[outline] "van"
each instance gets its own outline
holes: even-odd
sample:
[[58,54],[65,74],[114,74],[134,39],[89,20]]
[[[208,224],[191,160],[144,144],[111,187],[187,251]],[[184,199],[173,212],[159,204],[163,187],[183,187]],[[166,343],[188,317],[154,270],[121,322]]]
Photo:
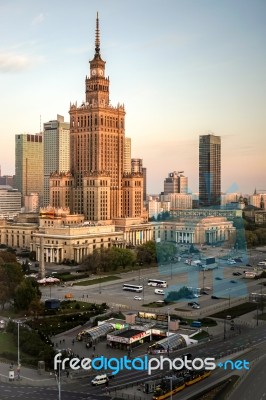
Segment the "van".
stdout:
[[262,261],[258,263],[257,266],[266,266],[266,261]]
[[91,383],[93,386],[97,386],[102,384],[106,384],[108,381],[109,380],[107,374],[103,374],[101,375],[97,375],[91,382]]
[[154,293],[160,295],[165,295],[165,294],[164,290],[160,289],[155,289]]

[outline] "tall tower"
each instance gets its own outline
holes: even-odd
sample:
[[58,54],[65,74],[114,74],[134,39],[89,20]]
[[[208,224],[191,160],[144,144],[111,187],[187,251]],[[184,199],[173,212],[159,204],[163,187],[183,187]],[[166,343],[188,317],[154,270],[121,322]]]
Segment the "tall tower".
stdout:
[[39,203],[41,207],[43,203],[43,178],[44,174],[43,153],[43,139],[42,135],[36,134],[37,135],[25,134],[15,135],[15,178],[16,188],[21,192],[22,198],[22,205],[24,205],[24,196],[37,192],[39,196]]
[[102,60],[100,50],[100,35],[98,14],[97,13],[96,26],[95,49],[94,57],[90,62],[90,71],[85,80],[85,102],[79,107],[75,104],[70,104],[70,132],[71,154],[71,171],[75,180],[74,199],[74,213],[85,213],[85,218],[96,221],[105,220],[122,217],[123,213],[122,206],[122,180],[124,168],[125,128],[125,111],[123,105],[111,106],[109,100],[109,77],[105,77],[105,61]]
[[43,134],[44,144],[44,206],[48,206],[50,202],[49,184],[50,174],[56,171],[59,173],[62,172],[68,172],[70,169],[70,126],[68,122],[64,122],[64,116],[57,115],[57,119],[44,123],[44,130]]
[[219,206],[221,203],[221,137],[210,134],[200,136],[199,143],[199,207]]

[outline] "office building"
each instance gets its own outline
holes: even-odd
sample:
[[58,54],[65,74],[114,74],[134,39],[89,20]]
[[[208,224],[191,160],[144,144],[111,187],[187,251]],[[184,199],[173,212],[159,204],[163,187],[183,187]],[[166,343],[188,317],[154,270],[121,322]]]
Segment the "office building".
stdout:
[[177,172],[178,171],[174,171],[170,173],[169,173],[167,178],[164,181],[164,194],[174,193],[187,194],[188,192],[188,178],[183,175],[183,171]]
[[44,172],[43,155],[43,136],[39,134],[19,134],[15,136],[15,186],[22,195],[22,204],[24,207],[24,197],[34,192],[37,192],[39,196],[39,201],[40,207],[43,203]]
[[133,173],[137,173],[142,174],[143,178],[143,201],[146,201],[147,193],[147,169],[143,167],[143,160],[138,158],[132,158],[131,161],[131,172]]
[[58,173],[63,172],[68,172],[70,169],[70,124],[64,121],[64,117],[57,114],[57,119],[49,121],[43,125],[44,129],[43,134],[44,156],[44,198],[43,203],[45,206],[49,205],[50,201],[49,181],[51,173],[57,171]]
[[9,186],[1,185],[0,188],[0,217],[3,218],[11,218],[21,212],[21,194],[17,189],[13,189],[13,188]]
[[200,136],[199,143],[199,208],[203,207],[220,206],[221,200],[221,137],[211,134]]

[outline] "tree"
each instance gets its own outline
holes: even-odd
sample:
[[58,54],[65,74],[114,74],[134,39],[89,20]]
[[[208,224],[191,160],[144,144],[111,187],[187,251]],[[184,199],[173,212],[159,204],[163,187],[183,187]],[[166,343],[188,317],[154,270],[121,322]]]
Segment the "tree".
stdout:
[[157,254],[157,258],[159,263],[165,262],[169,262],[176,254],[176,245],[173,243],[165,242],[161,242],[163,243],[158,243],[156,244]]
[[137,247],[136,261],[139,263],[150,264],[157,261],[156,244],[154,241],[149,241]]
[[35,297],[31,302],[28,309],[29,313],[33,314],[35,318],[39,319],[38,318],[38,316],[44,312],[44,306],[41,302],[39,297]]
[[1,263],[2,257],[0,260],[0,303],[4,309],[5,304],[13,300],[16,288],[22,281],[24,279],[21,267],[18,263]]
[[193,295],[192,291],[185,286],[176,291],[172,291],[168,292],[167,296],[165,299],[166,302],[170,302],[179,300],[183,298],[186,298],[192,295]]
[[41,297],[41,292],[40,292],[38,284],[34,279],[30,278],[24,278],[24,279],[17,287],[15,291],[14,300],[14,305],[17,310],[28,310],[33,300],[42,298]]

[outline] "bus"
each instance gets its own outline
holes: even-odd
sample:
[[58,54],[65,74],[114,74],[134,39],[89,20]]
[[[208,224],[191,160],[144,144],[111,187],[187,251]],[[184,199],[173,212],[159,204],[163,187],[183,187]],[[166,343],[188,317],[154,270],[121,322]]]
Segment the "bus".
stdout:
[[123,284],[123,290],[138,292],[138,293],[143,291],[143,286],[137,285],[127,284]]
[[166,281],[154,279],[149,279],[148,282],[148,286],[158,287],[162,287],[166,288],[168,286]]

